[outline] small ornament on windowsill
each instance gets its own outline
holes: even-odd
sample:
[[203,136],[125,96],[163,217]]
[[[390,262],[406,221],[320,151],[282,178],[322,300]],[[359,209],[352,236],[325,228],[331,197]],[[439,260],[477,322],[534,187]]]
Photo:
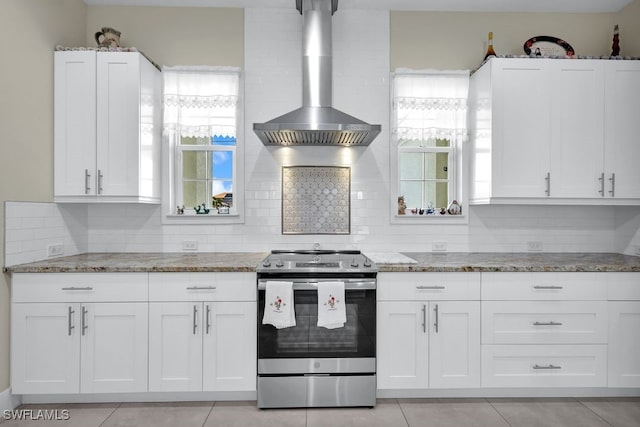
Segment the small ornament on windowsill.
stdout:
[[185,208],[183,204],[182,206],[177,206],[177,214],[179,215],[183,215],[184,213]]
[[614,57],[620,56],[619,35],[619,26],[616,24],[614,28],[614,31],[612,45],[612,51],[611,56]]
[[206,206],[204,202],[203,204],[198,206],[194,207],[196,214],[209,214],[210,210]]
[[406,205],[405,199],[404,196],[399,196],[398,199],[398,215],[405,215],[407,206]]

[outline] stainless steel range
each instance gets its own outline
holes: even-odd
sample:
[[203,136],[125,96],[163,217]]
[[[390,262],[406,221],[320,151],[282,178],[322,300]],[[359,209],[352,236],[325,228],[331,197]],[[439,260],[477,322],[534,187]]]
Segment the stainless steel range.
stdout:
[[[258,300],[258,373],[257,384],[258,408],[292,407],[374,406],[376,402],[376,288],[377,266],[359,251],[339,251],[313,250],[309,251],[274,251],[260,263],[257,270]],[[277,282],[291,285],[296,325],[277,328],[271,324],[264,324],[265,306],[267,310],[273,309],[273,303],[266,302],[267,287]],[[344,304],[342,309],[346,312],[346,322],[341,326],[330,328],[319,326],[319,290],[337,283],[340,288],[344,284]],[[320,306],[326,305],[322,299]]]

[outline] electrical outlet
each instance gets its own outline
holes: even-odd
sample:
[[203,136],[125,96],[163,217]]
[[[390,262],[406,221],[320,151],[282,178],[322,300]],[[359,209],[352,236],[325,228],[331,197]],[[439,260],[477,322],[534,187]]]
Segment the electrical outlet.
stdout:
[[51,244],[47,246],[47,255],[48,257],[52,257],[64,255],[64,247],[62,243],[57,243],[59,244]]
[[198,248],[198,242],[193,240],[184,240],[182,243],[182,249],[185,251],[196,251]]
[[526,245],[527,247],[527,251],[533,251],[538,252],[542,251],[542,242],[538,241],[527,241]]
[[432,251],[437,252],[442,252],[447,251],[447,242],[443,241],[433,241],[432,244]]

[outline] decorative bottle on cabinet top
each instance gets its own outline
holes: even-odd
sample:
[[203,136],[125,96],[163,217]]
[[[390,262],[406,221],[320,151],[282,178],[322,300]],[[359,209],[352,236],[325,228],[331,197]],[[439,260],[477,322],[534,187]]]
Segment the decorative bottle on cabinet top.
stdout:
[[496,53],[493,46],[493,32],[489,32],[488,35],[488,44],[487,51],[485,55],[484,60],[486,60],[492,57],[496,57]]
[[614,28],[614,32],[612,46],[612,51],[611,56],[618,56],[620,55],[619,36],[619,26],[616,24]]

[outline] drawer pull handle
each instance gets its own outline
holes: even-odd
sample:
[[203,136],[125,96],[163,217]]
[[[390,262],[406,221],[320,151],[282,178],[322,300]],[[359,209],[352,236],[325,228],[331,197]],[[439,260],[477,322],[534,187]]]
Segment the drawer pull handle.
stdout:
[[547,286],[540,285],[536,285],[532,288],[540,290],[552,290],[563,289],[563,286],[557,286],[553,285]]
[[214,290],[217,288],[214,286],[192,286],[185,289],[190,290]]
[[433,286],[416,286],[416,289],[421,290],[438,290],[445,289],[445,286],[435,285]]
[[560,326],[563,324],[560,322],[552,322],[554,321],[548,322],[539,322],[537,321],[532,324],[535,326]]
[[67,291],[88,291],[93,290],[93,287],[63,287],[62,290]]
[[548,370],[561,369],[561,366],[558,366],[550,364],[545,366],[542,366],[537,364],[533,366],[534,371],[535,370]]

